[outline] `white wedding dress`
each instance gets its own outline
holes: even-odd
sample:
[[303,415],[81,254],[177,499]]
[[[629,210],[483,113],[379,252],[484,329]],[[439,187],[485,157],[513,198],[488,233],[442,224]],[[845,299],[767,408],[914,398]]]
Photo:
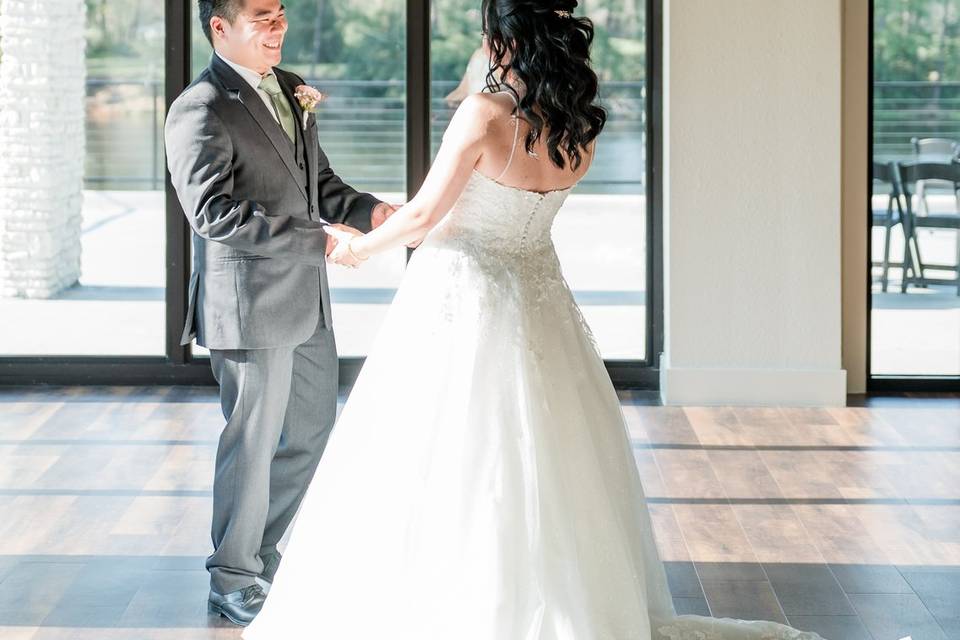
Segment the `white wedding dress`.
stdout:
[[551,224],[570,189],[540,193],[509,187],[474,170],[456,204],[416,252],[335,429],[307,493],[264,609],[242,636],[247,640],[790,640],[820,638],[775,624],[675,615],[619,402],[590,332],[564,280],[551,239]]

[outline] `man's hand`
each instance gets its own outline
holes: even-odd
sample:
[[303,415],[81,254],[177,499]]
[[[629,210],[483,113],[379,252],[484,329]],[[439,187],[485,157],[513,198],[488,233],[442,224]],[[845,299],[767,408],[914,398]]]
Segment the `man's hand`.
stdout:
[[341,240],[352,235],[357,237],[363,233],[352,227],[342,224],[335,224],[326,227],[327,235],[326,256],[330,257]]
[[381,202],[374,207],[371,213],[371,225],[373,229],[375,229],[385,222],[389,217],[399,209],[401,205],[390,204]]

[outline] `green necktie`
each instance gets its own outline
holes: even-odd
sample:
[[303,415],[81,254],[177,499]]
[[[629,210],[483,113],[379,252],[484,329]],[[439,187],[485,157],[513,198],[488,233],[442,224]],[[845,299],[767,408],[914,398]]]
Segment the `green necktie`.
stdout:
[[275,75],[272,73],[262,78],[259,88],[267,93],[270,97],[279,120],[284,130],[292,142],[295,142],[295,120],[291,108],[282,91]]

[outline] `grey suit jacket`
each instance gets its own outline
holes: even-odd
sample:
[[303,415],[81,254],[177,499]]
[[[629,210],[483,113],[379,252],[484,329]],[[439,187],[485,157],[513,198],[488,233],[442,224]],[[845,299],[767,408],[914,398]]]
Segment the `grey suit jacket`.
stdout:
[[255,349],[301,344],[311,336],[322,317],[326,326],[331,327],[329,289],[326,275],[324,222],[342,222],[369,232],[371,210],[380,201],[343,183],[333,171],[318,142],[315,117],[311,114],[303,131],[303,114],[292,92],[304,80],[279,68],[274,70],[295,115],[303,159],[254,89],[215,54],[209,67],[173,102],[165,126],[167,160],[172,182],[193,232],[193,269],[190,283],[188,312],[181,342],[186,345],[195,337],[200,345],[213,349]]

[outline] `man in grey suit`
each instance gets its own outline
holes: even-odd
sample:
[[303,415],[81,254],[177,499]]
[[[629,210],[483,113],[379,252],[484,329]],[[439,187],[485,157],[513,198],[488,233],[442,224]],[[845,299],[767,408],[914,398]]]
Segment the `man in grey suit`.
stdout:
[[296,512],[320,458],[335,420],[338,372],[325,259],[336,243],[322,228],[328,223],[366,232],[386,219],[395,208],[341,182],[318,143],[315,115],[306,118],[293,92],[304,80],[278,68],[287,22],[279,0],[198,0],[202,26],[215,51],[209,67],[174,101],[166,121],[165,138],[169,169],[176,192],[193,231],[193,267],[183,345],[195,339],[209,350],[226,424],[219,441],[214,482],[212,537],[214,550],[206,562],[211,575],[210,610],[242,625],[249,624],[263,603],[264,593],[256,578],[270,583],[280,560],[277,545]]

